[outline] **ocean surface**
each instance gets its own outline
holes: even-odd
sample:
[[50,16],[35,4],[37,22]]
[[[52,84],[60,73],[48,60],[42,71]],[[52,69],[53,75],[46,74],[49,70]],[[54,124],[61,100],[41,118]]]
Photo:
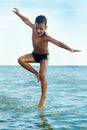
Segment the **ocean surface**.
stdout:
[[[48,85],[46,102],[44,108],[40,110],[40,109],[37,108],[38,101],[39,102],[41,91],[40,83],[37,82],[35,76],[20,66],[0,66],[0,130],[87,130],[87,66],[49,66],[48,68],[47,75]],[[40,66],[34,66],[34,68],[38,70]]]

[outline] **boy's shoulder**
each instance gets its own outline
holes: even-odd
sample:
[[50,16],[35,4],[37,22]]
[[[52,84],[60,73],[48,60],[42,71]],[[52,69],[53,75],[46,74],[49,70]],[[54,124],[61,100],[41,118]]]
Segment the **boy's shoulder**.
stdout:
[[49,41],[49,37],[50,37],[47,33],[46,31],[43,36],[41,37],[47,41]]
[[49,34],[45,33],[45,36],[48,41],[51,37]]
[[50,37],[46,31],[44,34],[44,35],[46,38]]

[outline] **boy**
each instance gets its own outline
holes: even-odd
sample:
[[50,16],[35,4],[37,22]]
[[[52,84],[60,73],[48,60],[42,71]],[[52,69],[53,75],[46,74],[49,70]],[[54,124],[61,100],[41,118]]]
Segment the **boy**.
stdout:
[[[36,75],[37,80],[41,82],[41,88],[42,92],[40,100],[38,106],[38,108],[43,108],[46,98],[47,81],[46,78],[46,72],[48,64],[49,55],[48,46],[48,42],[54,43],[56,45],[62,48],[66,49],[71,52],[79,52],[80,50],[73,49],[68,46],[65,44],[55,39],[50,36],[45,32],[47,28],[47,20],[45,16],[41,15],[37,17],[36,17],[34,25],[28,18],[27,18],[21,14],[20,13],[18,9],[16,8],[14,8],[13,12],[23,20],[23,22],[29,26],[30,28],[31,26],[32,32],[32,42],[34,50],[33,51],[31,54],[27,54],[22,56],[18,59],[19,64],[20,64],[26,69],[32,73]],[[29,63],[38,63],[36,62],[40,63],[40,69],[38,73]]]

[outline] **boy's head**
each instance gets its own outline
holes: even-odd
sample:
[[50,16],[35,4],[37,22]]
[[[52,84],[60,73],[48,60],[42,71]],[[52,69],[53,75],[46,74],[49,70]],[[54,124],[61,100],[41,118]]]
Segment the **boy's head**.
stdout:
[[35,22],[36,23],[42,23],[46,25],[47,25],[47,19],[44,15],[40,15],[36,17]]
[[47,28],[46,24],[47,26],[47,20],[45,16],[41,15],[40,15],[38,16],[37,16],[35,20],[35,24],[34,31],[35,35],[40,36],[42,36],[45,32],[45,31]]

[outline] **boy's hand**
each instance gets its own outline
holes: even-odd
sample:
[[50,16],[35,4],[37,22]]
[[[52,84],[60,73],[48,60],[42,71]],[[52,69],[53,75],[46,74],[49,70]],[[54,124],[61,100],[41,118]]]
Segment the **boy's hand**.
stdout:
[[19,14],[20,13],[18,9],[17,8],[13,8],[14,10],[13,11],[15,14]]
[[80,52],[82,50],[72,49],[71,48],[71,52]]

